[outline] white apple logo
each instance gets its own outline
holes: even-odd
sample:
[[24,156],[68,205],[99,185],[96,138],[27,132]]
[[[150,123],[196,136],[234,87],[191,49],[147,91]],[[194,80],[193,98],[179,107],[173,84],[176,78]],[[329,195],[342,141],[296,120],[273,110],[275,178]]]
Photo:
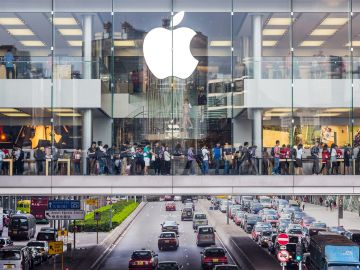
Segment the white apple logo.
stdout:
[[191,53],[190,48],[190,43],[192,39],[196,34],[194,30],[184,27],[174,29],[174,27],[180,23],[184,16],[184,12],[179,12],[173,17],[172,26],[173,30],[170,30],[160,27],[152,29],[144,38],[143,51],[146,63],[153,74],[159,79],[163,79],[172,76],[172,75],[179,78],[184,79],[188,78],[194,71],[198,63]]

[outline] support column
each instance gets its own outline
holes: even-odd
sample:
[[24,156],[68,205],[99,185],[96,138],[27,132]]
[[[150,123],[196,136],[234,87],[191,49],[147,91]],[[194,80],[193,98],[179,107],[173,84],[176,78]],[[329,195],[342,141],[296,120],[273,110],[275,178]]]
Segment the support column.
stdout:
[[91,109],[87,109],[83,111],[82,133],[82,148],[83,152],[82,159],[82,163],[83,175],[87,174],[88,170],[88,166],[87,157],[86,153],[88,148],[91,146],[92,138],[92,111]]

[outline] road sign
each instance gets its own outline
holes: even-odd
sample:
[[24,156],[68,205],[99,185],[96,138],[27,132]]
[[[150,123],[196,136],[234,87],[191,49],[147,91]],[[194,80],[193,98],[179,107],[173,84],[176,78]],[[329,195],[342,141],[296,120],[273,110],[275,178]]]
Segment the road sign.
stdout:
[[68,209],[75,210],[80,209],[81,203],[80,205],[80,200],[49,200],[48,203],[48,209],[51,210],[63,210]]
[[51,255],[62,254],[63,252],[63,241],[56,241],[52,242],[49,242],[49,249],[48,254]]
[[63,236],[64,237],[68,236],[68,231],[66,230],[58,230],[57,232],[59,237]]
[[277,240],[280,245],[284,245],[284,246],[288,244],[289,242],[289,236],[286,234],[282,233],[278,235],[278,239]]
[[287,262],[289,259],[289,252],[286,250],[280,250],[277,255],[278,260],[281,262]]
[[282,246],[281,244],[280,249],[281,250],[286,250],[286,246]]
[[86,204],[91,205],[97,205],[97,200],[95,199],[87,199],[86,202]]
[[45,214],[46,219],[51,220],[83,220],[85,216],[85,212],[82,210],[47,210],[46,209]]

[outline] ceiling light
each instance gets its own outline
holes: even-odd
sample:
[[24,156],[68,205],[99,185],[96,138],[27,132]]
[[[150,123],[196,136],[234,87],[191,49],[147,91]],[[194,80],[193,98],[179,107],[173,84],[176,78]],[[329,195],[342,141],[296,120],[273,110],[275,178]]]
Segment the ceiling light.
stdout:
[[74,112],[74,110],[70,108],[48,108],[47,110],[51,112],[61,113],[62,112]]
[[218,40],[220,41],[213,40],[215,41],[211,41],[210,44],[211,47],[230,47],[231,45],[231,41],[225,40]]
[[0,18],[0,25],[24,25],[23,21],[18,18]]
[[264,29],[263,31],[263,35],[266,36],[280,36],[284,35],[284,34],[286,31],[286,29]]
[[314,117],[327,117],[338,116],[342,114],[340,113],[319,113],[314,115],[316,116]]
[[334,112],[338,113],[343,112],[348,112],[352,110],[349,108],[332,108],[330,109],[326,109],[325,112]]
[[278,112],[280,113],[273,112],[269,113],[267,111],[264,115],[264,117],[285,117],[290,116],[290,114],[285,112],[282,113]]
[[[360,41],[352,41],[352,46],[355,47],[360,47]],[[346,44],[346,46],[350,46],[350,42]]]
[[340,26],[345,24],[348,20],[348,18],[327,18],[321,22],[321,25],[338,25]]
[[[292,109],[290,108],[273,108],[275,109],[271,109],[270,112],[292,112]],[[293,109],[294,111],[297,109]]]
[[57,116],[62,117],[80,117],[83,116],[79,113],[56,113]]
[[41,41],[35,40],[26,40],[24,41],[19,41],[21,42],[23,46],[34,47],[41,47],[46,45]]
[[309,35],[314,36],[330,36],[334,34],[338,30],[336,29],[316,29]]
[[35,34],[29,29],[7,29],[8,33],[14,36],[32,36]]
[[262,42],[262,46],[268,47],[275,46],[277,43],[277,41],[273,40],[263,40]]
[[58,29],[59,32],[64,36],[78,36],[83,34],[81,29]]
[[4,115],[10,117],[29,117],[30,115],[26,113],[1,113]]
[[54,18],[53,20],[53,24],[56,25],[77,25],[77,21],[73,18],[71,17],[65,18],[57,17],[59,18]]
[[291,18],[272,18],[268,21],[267,25],[290,25],[291,23]]
[[9,112],[7,113],[14,112],[19,112],[19,110],[12,108],[0,108],[0,113],[5,112]]
[[325,42],[323,41],[303,41],[300,45],[300,46],[305,47],[315,47],[320,46]]
[[83,43],[83,41],[79,40],[69,40],[71,41],[67,41],[70,46],[79,47],[81,47]]
[[114,42],[114,46],[119,47],[135,47],[136,45],[134,40],[117,40],[115,41]]

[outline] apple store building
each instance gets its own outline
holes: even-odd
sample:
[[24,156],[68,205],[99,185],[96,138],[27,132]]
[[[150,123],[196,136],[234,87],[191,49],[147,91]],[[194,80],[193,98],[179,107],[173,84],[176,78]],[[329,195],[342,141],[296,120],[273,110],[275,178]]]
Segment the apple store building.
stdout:
[[54,146],[64,152],[72,153],[76,149],[87,151],[93,141],[100,141],[110,146],[120,147],[126,142],[142,145],[159,142],[167,146],[173,155],[185,153],[190,147],[199,152],[205,144],[210,149],[218,143],[236,150],[246,142],[257,147],[256,156],[260,158],[274,146],[276,140],[290,147],[302,144],[307,151],[316,141],[341,147],[349,144],[354,147],[360,146],[360,0],[75,0],[0,0],[0,149],[10,149],[17,145],[31,152],[38,147]]

